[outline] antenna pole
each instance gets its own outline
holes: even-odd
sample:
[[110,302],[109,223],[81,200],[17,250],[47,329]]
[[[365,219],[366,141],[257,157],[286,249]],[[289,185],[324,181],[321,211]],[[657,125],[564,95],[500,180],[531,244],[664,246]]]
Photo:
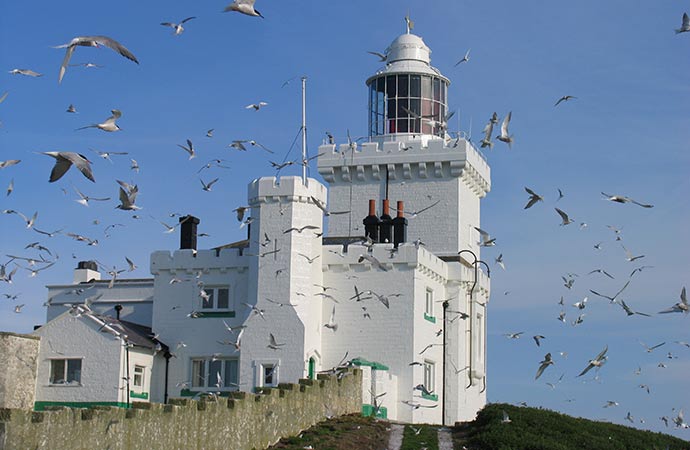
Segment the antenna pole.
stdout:
[[306,123],[306,83],[307,77],[303,76],[301,79],[302,83],[302,180],[304,185],[307,186],[307,147],[306,134],[307,130]]

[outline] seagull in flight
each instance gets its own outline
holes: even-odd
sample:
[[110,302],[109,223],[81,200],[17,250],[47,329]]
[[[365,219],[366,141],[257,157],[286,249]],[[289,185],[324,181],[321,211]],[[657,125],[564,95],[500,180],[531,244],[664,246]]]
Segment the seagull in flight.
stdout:
[[592,360],[590,360],[588,364],[582,372],[578,376],[578,377],[582,376],[588,372],[588,371],[594,367],[601,367],[605,362],[607,358],[605,355],[608,349],[608,345]]
[[9,72],[9,73],[14,75],[18,74],[33,77],[40,77],[44,75],[29,69],[14,69],[10,71]]
[[653,205],[649,204],[640,203],[629,197],[620,195],[613,195],[602,192],[600,193],[605,197],[605,201],[606,200],[619,203],[631,203],[635,204],[644,208],[653,208]]
[[53,157],[56,161],[50,176],[49,182],[54,182],[60,179],[69,169],[73,165],[79,169],[86,178],[95,183],[95,181],[90,164],[92,163],[83,155],[72,152],[42,152],[42,154]]
[[330,329],[334,331],[333,332],[337,331],[338,325],[335,321],[335,306],[334,304],[329,320],[330,321],[326,324],[323,326]]
[[74,188],[74,189],[80,198],[74,201],[88,207],[89,203],[88,202],[92,200],[95,201],[106,201],[110,200],[110,197],[106,198],[98,198],[90,197],[84,194],[75,187]]
[[205,183],[200,177],[200,181],[203,187],[202,188],[204,191],[209,192],[211,191],[212,185],[216,183],[219,179],[220,178],[216,178],[207,183]]
[[166,22],[161,23],[161,25],[166,26],[168,26],[174,29],[174,35],[178,36],[184,32],[184,29],[183,24],[190,20],[197,18],[193,16],[187,18],[183,20],[178,24],[174,23]]
[[680,298],[682,300],[671,307],[665,310],[658,312],[661,313],[670,313],[681,312],[687,314],[690,312],[690,306],[688,303],[686,292],[686,288],[684,286],[681,291]]
[[641,255],[633,256],[633,255],[626,247],[621,244],[622,247],[626,253],[626,257],[627,261],[632,262],[633,262],[638,259],[645,257],[645,255]]
[[478,243],[480,247],[484,247],[495,246],[495,244],[496,238],[491,238],[491,237],[488,232],[485,231],[477,227],[473,227],[479,232],[481,239],[482,240]]
[[333,212],[329,211],[324,203],[312,195],[311,198],[315,206],[317,206],[323,212],[324,216],[337,215],[350,213],[350,211],[343,211]]
[[378,57],[379,58],[379,62],[385,62],[387,59],[387,55],[383,53],[371,51],[366,52],[368,53]]
[[570,95],[566,95],[562,97],[555,103],[554,107],[559,105],[560,103],[568,101],[572,99],[574,99],[578,98]]
[[542,374],[547,367],[554,364],[554,362],[552,359],[551,353],[547,353],[545,356],[543,361],[541,361],[535,377],[536,381]]
[[556,212],[558,213],[562,220],[561,226],[564,226],[574,222],[571,218],[569,218],[568,214],[558,208],[555,208]]
[[112,115],[106,119],[103,123],[90,125],[78,128],[77,130],[80,130],[90,128],[97,128],[103,131],[110,132],[121,131],[120,127],[116,124],[116,120],[122,116],[121,110],[114,109],[110,111]]
[[456,67],[462,63],[467,62],[469,62],[470,58],[470,49],[469,48],[461,60],[460,60],[453,66]]
[[190,160],[196,157],[195,150],[193,144],[188,138],[186,141],[188,146],[184,147],[186,146],[179,144],[176,145],[184,150],[189,154],[189,160]]
[[259,103],[255,103],[247,105],[245,108],[246,109],[252,109],[252,108],[256,111],[257,111],[265,106],[269,105],[268,104],[267,102],[260,101]]
[[514,142],[513,135],[509,135],[508,128],[510,121],[512,117],[512,110],[504,119],[501,125],[500,135],[495,138],[503,142],[508,144],[509,148],[512,148],[512,143]]
[[525,205],[524,209],[528,209],[532,207],[535,204],[540,201],[543,201],[543,197],[537,194],[532,190],[530,188],[524,187],[525,191],[530,195],[530,197],[527,204]]
[[119,192],[119,199],[121,204],[116,206],[117,209],[128,210],[137,210],[142,209],[135,204],[136,197],[138,193],[138,185],[131,185],[125,182],[118,180],[115,181],[120,185]]
[[95,47],[104,46],[109,48],[117,52],[124,57],[138,64],[139,63],[136,57],[126,48],[121,44],[113,39],[106,36],[83,36],[73,38],[69,43],[54,47],[57,48],[67,48],[66,53],[60,68],[58,83],[61,83],[70,60],[77,46]]
[[367,261],[371,263],[374,268],[380,269],[385,272],[387,270],[375,256],[366,254],[361,254],[358,259],[358,263],[361,263],[366,260]]
[[223,12],[227,12],[232,11],[255,17],[259,17],[264,18],[264,17],[259,11],[254,8],[255,0],[234,0],[234,2],[226,7],[225,7]]

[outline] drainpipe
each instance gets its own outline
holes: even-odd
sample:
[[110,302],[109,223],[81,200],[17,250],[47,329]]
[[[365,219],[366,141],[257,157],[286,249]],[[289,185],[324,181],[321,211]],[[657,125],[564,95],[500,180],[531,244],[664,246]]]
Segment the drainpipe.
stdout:
[[474,281],[472,286],[470,290],[470,303],[469,314],[470,318],[469,349],[469,365],[467,373],[468,373],[469,383],[466,389],[470,388],[472,385],[472,376],[473,368],[472,370],[473,354],[473,346],[472,331],[474,318],[473,305],[473,293],[477,283],[477,271],[478,271],[476,254],[470,250],[466,249],[462,250],[458,253],[458,258],[463,253],[467,252],[473,256],[474,260],[472,264],[474,268]]
[[129,365],[130,367],[129,349],[129,345],[130,344],[125,341],[126,351],[126,378],[127,400],[127,408],[130,408],[130,370]]
[[446,388],[447,384],[446,381],[447,377],[446,368],[446,359],[447,337],[447,309],[449,305],[449,300],[447,299],[442,303],[443,311],[443,351],[442,364],[443,386],[443,391],[441,400],[442,412],[442,426],[446,426]]
[[164,404],[168,404],[168,394],[169,372],[169,362],[172,355],[167,349],[163,356],[164,356],[165,360],[166,360],[165,365],[164,390]]
[[[481,393],[486,392],[486,362],[487,360],[485,351],[483,360],[484,364],[483,371],[483,387],[480,392]],[[475,269],[477,263],[481,263],[485,266],[487,273],[487,277],[491,278],[490,277],[490,269],[487,263],[481,260],[480,260],[475,263]],[[484,333],[483,340],[485,347],[487,343],[487,328],[485,325],[483,328],[483,335]],[[486,322],[486,315],[484,315],[484,319]]]

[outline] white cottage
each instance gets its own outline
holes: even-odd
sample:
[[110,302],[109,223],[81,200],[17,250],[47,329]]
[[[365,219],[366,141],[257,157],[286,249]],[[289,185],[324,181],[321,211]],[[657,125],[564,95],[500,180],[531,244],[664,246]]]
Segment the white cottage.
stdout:
[[[44,333],[53,343],[69,339],[49,330],[65,325],[100,333],[93,319],[75,321],[69,312],[56,315],[79,296],[93,295],[93,317],[123,312],[122,318],[151,328],[151,334],[170,348],[152,356],[150,399],[165,402],[169,396],[194,396],[204,392],[227,393],[234,390],[250,391],[283,383],[293,383],[346,362],[365,369],[363,412],[406,422],[450,424],[471,419],[486,402],[486,307],[489,296],[489,279],[479,268],[479,251],[480,201],[490,189],[490,168],[481,154],[462,134],[452,139],[447,133],[449,80],[430,64],[430,51],[421,38],[408,32],[394,40],[386,52],[386,65],[366,81],[369,92],[369,141],[363,144],[329,142],[319,147],[318,170],[328,187],[309,177],[260,178],[249,183],[248,196],[252,219],[247,240],[208,250],[196,249],[197,217],[181,218],[181,250],[153,252],[150,264],[153,280],[118,280],[109,290],[103,281],[51,288],[52,307]],[[42,349],[44,379],[50,358]],[[85,282],[90,274],[82,273],[74,282]],[[112,335],[92,343],[105,346]],[[79,347],[79,340],[73,340],[65,348]],[[102,365],[102,371],[115,371],[114,367]],[[48,401],[43,390],[36,398]]]

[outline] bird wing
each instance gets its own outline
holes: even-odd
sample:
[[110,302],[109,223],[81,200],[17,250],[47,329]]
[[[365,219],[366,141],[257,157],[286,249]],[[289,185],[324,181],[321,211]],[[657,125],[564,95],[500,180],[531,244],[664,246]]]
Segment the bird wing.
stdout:
[[532,196],[538,197],[538,196],[534,191],[527,187],[524,187],[525,191]]
[[333,324],[335,321],[335,306],[334,304],[332,311],[330,318],[330,319],[329,323]]
[[313,196],[311,196],[311,198],[315,205],[325,213],[327,212],[327,209],[325,205],[318,199]]
[[174,28],[175,28],[176,24],[168,22],[164,22],[159,24],[163,26],[168,26]]
[[683,14],[682,25],[682,29],[684,29],[690,27],[690,18],[687,13],[685,13]]
[[508,114],[504,119],[501,126],[501,135],[507,137],[508,135],[508,126],[512,116],[512,111],[508,113]]
[[124,57],[138,64],[140,63],[135,56],[125,47],[121,44],[113,39],[106,36],[94,36],[89,38],[99,44],[107,47],[117,52]]
[[539,201],[539,199],[538,197],[533,195],[529,200],[527,204],[525,205],[524,209],[528,209],[533,206],[533,205]]
[[601,361],[604,356],[606,353],[608,349],[608,346],[606,346],[597,356],[595,359],[597,361]]
[[72,164],[72,161],[64,156],[64,155],[60,153],[54,156],[56,160],[55,164],[51,172],[49,181],[54,182],[58,180],[68,171]]
[[74,45],[69,45],[71,46],[68,46],[59,71],[59,77],[58,82],[60,83],[63,78],[70,60],[74,51],[75,47]]
[[644,208],[651,208],[655,205],[648,204],[644,204],[636,201],[632,199],[630,199],[631,202],[635,204]]
[[563,211],[557,208],[555,208],[556,212],[559,214],[562,219],[563,223],[567,223],[570,221],[568,215]]
[[131,203],[128,195],[122,187],[120,187],[119,190],[119,199],[123,207],[131,206]]
[[182,24],[183,24],[190,20],[197,18],[194,16],[186,18],[179,23]]
[[420,213],[425,211],[435,206],[439,203],[440,203],[440,200],[437,200],[437,201],[430,205],[416,212],[416,214],[420,214]]

